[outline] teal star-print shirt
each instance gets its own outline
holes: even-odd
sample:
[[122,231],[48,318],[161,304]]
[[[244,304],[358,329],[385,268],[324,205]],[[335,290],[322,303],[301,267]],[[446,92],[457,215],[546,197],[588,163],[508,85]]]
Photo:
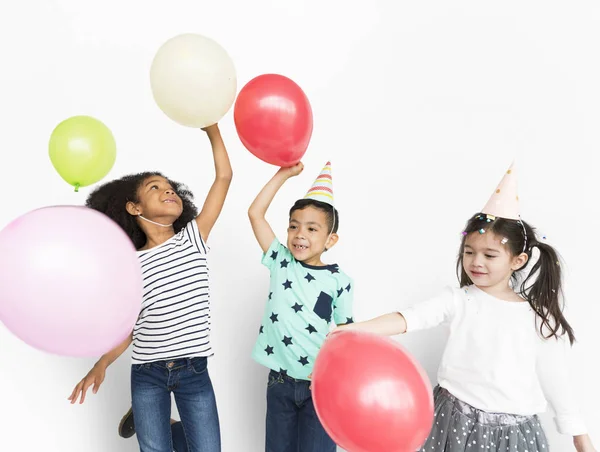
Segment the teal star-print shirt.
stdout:
[[337,264],[321,266],[311,266],[298,261],[293,257],[290,251],[275,238],[268,251],[263,255],[262,262],[270,271],[270,289],[257,340],[252,353],[253,358],[259,363],[271,369],[298,379],[306,379],[311,372],[318,352],[330,330],[331,323],[338,325],[352,322],[353,280],[341,271]]

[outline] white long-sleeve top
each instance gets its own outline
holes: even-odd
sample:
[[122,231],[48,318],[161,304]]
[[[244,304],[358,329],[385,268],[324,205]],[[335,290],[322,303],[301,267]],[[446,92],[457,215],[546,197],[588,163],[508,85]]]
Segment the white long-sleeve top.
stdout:
[[483,411],[527,415],[533,415],[546,411],[548,403],[555,414],[555,423],[560,433],[574,436],[587,433],[572,394],[568,371],[567,352],[569,348],[568,340],[563,337],[544,339],[539,332],[539,320],[527,302],[511,302],[497,299],[473,285],[462,288],[447,289],[436,297],[400,311],[406,320],[408,332],[430,328],[445,323],[449,325],[450,333],[438,372],[438,384],[463,401]]

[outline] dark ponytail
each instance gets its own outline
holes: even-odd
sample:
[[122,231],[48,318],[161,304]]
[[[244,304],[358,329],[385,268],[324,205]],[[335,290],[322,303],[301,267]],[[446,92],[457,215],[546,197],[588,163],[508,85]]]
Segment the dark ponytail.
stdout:
[[[575,342],[574,332],[563,313],[562,298],[562,275],[559,256],[553,247],[547,244],[539,242],[535,238],[529,249],[528,254],[531,258],[531,249],[535,247],[539,249],[540,255],[528,274],[519,287],[519,294],[526,299],[542,321],[540,325],[540,332],[545,338],[557,337],[567,333],[571,345]],[[544,331],[550,332],[544,335]]]
[[[464,231],[457,261],[457,275],[461,287],[473,284],[464,269],[462,264],[466,237],[472,233],[483,230],[488,231],[498,236],[508,239],[505,245],[512,256],[517,256],[523,253],[527,254],[528,260],[525,266],[513,272],[511,279],[520,296],[528,302],[541,321],[539,328],[542,336],[548,339],[566,334],[571,344],[575,341],[574,330],[563,315],[562,296],[562,274],[559,255],[554,248],[547,244],[539,242],[534,229],[524,221],[513,220],[489,216],[485,214],[478,213],[468,221]],[[532,264],[532,248],[538,248],[540,255],[538,260],[532,266],[526,278],[518,285],[518,275]]]

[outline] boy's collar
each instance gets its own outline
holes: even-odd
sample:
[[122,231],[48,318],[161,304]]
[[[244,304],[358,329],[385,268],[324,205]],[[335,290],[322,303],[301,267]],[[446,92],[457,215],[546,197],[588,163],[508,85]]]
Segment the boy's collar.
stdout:
[[329,264],[321,266],[318,266],[307,264],[301,261],[298,261],[303,267],[314,270],[328,270],[332,272],[333,273],[339,273],[339,265],[337,264]]

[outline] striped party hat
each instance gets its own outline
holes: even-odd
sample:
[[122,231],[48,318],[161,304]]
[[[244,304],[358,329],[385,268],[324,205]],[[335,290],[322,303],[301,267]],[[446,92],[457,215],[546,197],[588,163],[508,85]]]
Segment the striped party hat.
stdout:
[[481,212],[487,214],[507,219],[520,220],[519,204],[519,200],[517,192],[517,178],[515,164],[514,161],[504,175],[501,181]]
[[331,162],[327,162],[317,178],[303,199],[311,199],[323,202],[328,204],[334,206],[333,188],[331,170]]

